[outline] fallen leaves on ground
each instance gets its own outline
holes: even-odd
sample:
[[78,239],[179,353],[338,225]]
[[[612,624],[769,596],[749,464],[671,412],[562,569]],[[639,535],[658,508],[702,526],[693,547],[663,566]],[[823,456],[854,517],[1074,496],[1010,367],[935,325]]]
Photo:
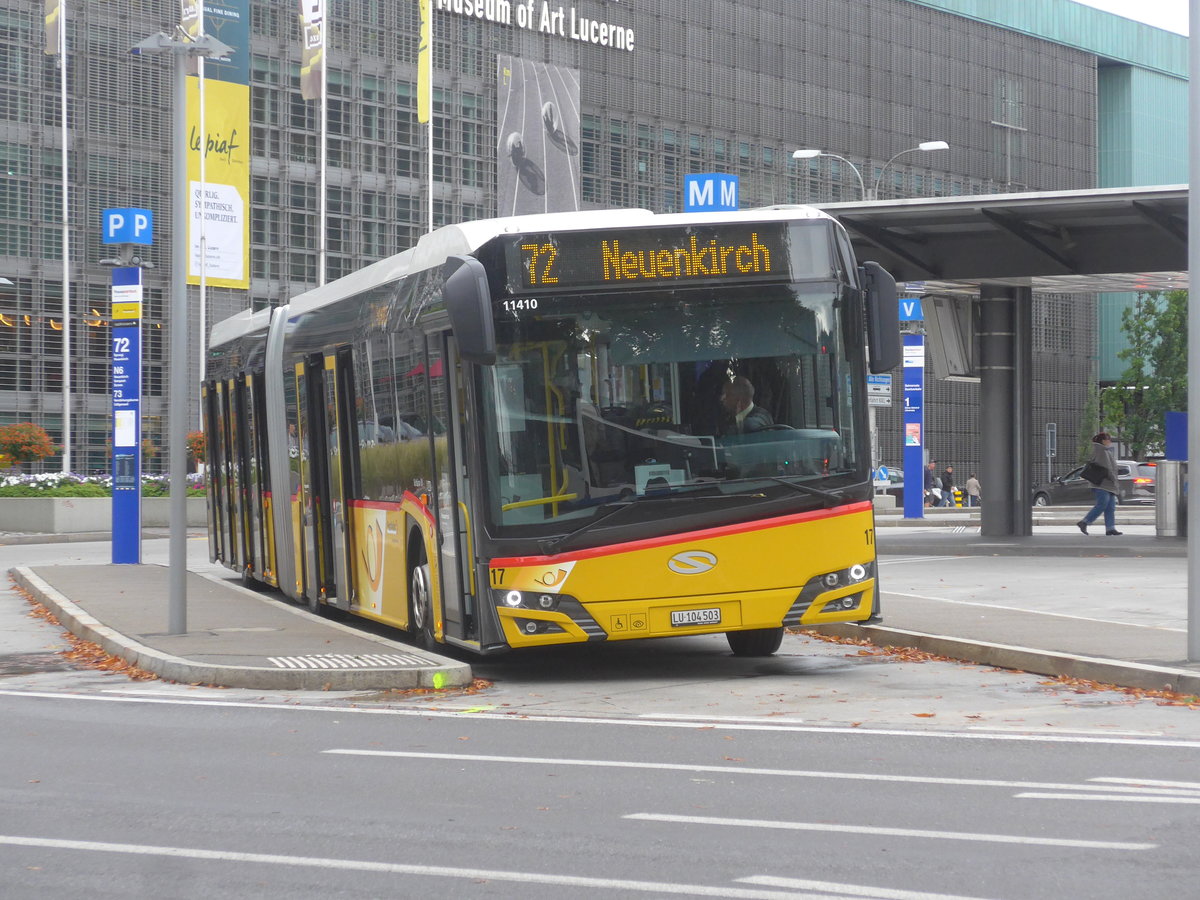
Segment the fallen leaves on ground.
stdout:
[[1148,689],[1118,686],[1070,676],[1059,676],[1050,680],[1039,682],[1044,686],[1068,687],[1076,694],[1087,694],[1106,691],[1114,691],[1139,699],[1153,699],[1158,701],[1158,706],[1180,706],[1195,710],[1200,710],[1200,698],[1192,694],[1186,694],[1163,689]]
[[97,644],[80,638],[66,631],[63,636],[71,645],[71,649],[60,651],[60,655],[81,667],[123,675],[134,681],[158,680],[159,676],[106,652]]
[[[1039,683],[1046,686],[1068,687],[1081,694],[1107,691],[1118,692],[1137,699],[1155,699],[1159,706],[1177,706],[1200,710],[1200,697],[1164,689],[1160,690],[1127,687],[1066,676],[1059,676]],[[857,656],[885,656],[906,662],[923,662],[930,661],[967,663],[971,661],[941,656],[908,647],[879,647],[867,639],[844,638],[807,629],[788,630],[824,642],[858,647]],[[1028,674],[1023,670],[988,667],[987,671],[1003,671],[1015,674]]]
[[407,697],[434,696],[441,699],[462,695],[470,695],[477,694],[494,686],[493,682],[480,678],[473,678],[472,683],[466,686],[447,688],[437,688],[427,687],[404,689],[391,689],[383,693],[388,697]]
[[[158,680],[159,676],[106,652],[98,645],[64,630],[63,637],[70,645],[70,649],[59,651],[60,655],[80,667],[123,675],[135,681]],[[56,627],[62,628],[61,623],[48,608],[38,603],[26,592],[22,591],[32,608],[29,615]]]
[[866,657],[885,656],[906,662],[922,663],[929,661],[952,662],[965,662],[954,658],[937,655],[911,647],[892,646],[881,647],[866,639],[844,638],[807,629],[798,629],[796,633],[825,642],[858,647],[856,655]]

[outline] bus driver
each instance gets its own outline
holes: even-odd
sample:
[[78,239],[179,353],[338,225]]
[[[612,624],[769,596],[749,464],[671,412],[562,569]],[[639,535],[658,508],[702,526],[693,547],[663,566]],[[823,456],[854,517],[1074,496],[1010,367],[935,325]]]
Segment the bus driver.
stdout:
[[745,376],[736,376],[723,387],[720,397],[724,418],[722,425],[722,431],[725,435],[754,433],[766,429],[774,424],[771,414],[764,408],[754,404],[755,387]]

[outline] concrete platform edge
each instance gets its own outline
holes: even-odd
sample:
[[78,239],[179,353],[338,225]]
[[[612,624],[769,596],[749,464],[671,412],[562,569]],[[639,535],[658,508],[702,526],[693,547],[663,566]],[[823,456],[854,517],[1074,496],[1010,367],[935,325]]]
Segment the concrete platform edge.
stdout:
[[[51,611],[68,631],[80,638],[97,644],[107,653],[167,680],[189,684],[207,684],[239,688],[285,690],[373,690],[464,687],[470,684],[473,677],[469,664],[441,657],[431,661],[431,666],[418,668],[328,669],[308,670],[226,666],[196,662],[157,651],[130,637],[105,626],[26,567],[15,567],[9,570],[15,581]],[[324,622],[327,626],[343,629],[385,645],[399,646],[382,638],[361,633],[337,622]],[[260,602],[266,602],[251,591],[235,586]],[[307,613],[282,607],[297,614]]]
[[857,640],[866,639],[881,647],[907,647],[976,664],[1053,676],[1073,677],[1117,686],[1151,690],[1166,690],[1185,694],[1200,695],[1200,672],[1108,659],[1080,656],[1044,650],[983,642],[895,629],[877,625],[860,625],[852,623],[833,623],[815,626],[803,626],[818,633]]

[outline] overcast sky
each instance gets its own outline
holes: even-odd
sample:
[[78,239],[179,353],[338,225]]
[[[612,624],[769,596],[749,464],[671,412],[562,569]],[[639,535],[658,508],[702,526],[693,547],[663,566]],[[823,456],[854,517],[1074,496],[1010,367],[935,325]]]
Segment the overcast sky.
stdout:
[[1189,0],[1075,0],[1077,2],[1161,28],[1183,34],[1188,34]]

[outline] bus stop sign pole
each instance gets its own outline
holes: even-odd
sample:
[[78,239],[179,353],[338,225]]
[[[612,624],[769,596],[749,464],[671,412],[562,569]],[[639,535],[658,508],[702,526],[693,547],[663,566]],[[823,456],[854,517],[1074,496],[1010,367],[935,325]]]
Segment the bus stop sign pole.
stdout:
[[141,376],[141,343],[142,269],[135,267],[123,267],[112,270],[112,404],[113,408],[112,471],[112,563],[117,564],[141,564],[141,471],[142,467],[140,390]]

